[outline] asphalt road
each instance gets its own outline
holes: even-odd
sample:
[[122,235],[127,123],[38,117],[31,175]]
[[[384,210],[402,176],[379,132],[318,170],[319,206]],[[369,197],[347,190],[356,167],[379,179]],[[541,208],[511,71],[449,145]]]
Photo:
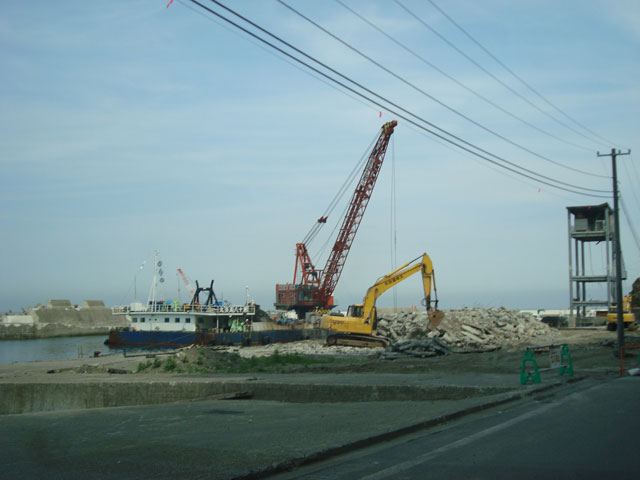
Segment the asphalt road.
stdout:
[[0,415],[0,449],[1,479],[99,479],[103,480],[200,478],[209,479],[259,478],[276,466],[311,457],[335,449],[460,411],[495,400],[496,396],[464,399],[416,402],[348,402],[294,403],[258,400],[206,400],[126,407],[116,407],[5,415]]
[[543,478],[584,479],[596,478],[637,479],[640,471],[640,377],[628,377],[601,383],[582,382],[551,392],[543,398],[515,403],[478,414],[417,434],[336,458],[304,467],[292,472],[271,477],[278,480],[293,479],[319,480],[324,479],[445,479],[449,478],[482,479]]

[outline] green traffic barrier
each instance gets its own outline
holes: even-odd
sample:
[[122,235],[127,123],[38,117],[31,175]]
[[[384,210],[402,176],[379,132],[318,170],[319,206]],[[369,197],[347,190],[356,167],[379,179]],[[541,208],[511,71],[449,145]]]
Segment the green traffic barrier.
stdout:
[[[525,349],[524,356],[521,365],[521,370],[520,381],[521,385],[525,385],[530,382],[537,384],[541,383],[540,371],[557,370],[558,374],[563,375],[573,376],[573,371],[571,355],[567,344],[556,345],[552,344],[544,346],[530,346]],[[549,349],[549,360],[550,366],[542,369],[538,367],[538,362],[535,357],[535,352],[540,350]]]

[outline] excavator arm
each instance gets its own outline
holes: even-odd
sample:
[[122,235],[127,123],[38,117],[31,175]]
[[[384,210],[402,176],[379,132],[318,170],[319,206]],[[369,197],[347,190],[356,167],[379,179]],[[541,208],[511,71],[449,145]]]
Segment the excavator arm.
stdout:
[[[436,292],[435,278],[432,263],[430,257],[425,253],[420,257],[418,257],[379,279],[376,283],[369,288],[364,298],[362,307],[362,316],[373,325],[375,324],[375,305],[378,298],[389,289],[420,271],[422,275],[425,303],[427,311],[431,309],[431,291],[433,283],[434,292]],[[434,305],[437,309],[437,296]],[[421,258],[420,263],[415,262]]]
[[[416,273],[421,272],[425,299],[425,307],[429,313],[430,325],[432,327],[438,324],[444,315],[437,308],[437,297],[434,272],[430,257],[426,253],[381,278],[368,289],[362,304],[350,306],[346,316],[328,315],[322,316],[321,327],[331,332],[335,332],[328,335],[327,342],[333,345],[339,344],[357,346],[386,346],[389,342],[387,338],[377,336],[377,324],[376,301],[386,291]],[[435,300],[431,301],[431,292],[433,288]],[[434,307],[432,311],[432,302]]]

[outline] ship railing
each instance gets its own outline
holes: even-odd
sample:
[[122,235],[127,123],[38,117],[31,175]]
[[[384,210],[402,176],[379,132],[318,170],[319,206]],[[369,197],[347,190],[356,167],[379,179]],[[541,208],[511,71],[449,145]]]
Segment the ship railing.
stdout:
[[255,314],[255,305],[223,305],[221,306],[208,306],[202,310],[208,313],[221,314]]
[[256,310],[256,306],[251,304],[243,305],[193,305],[187,303],[183,304],[166,304],[149,306],[145,306],[141,308],[133,308],[130,306],[122,306],[112,307],[112,313],[117,314],[128,314],[134,312],[141,313],[164,312],[189,313],[194,312],[200,312],[214,314],[240,314],[255,315]]
[[112,312],[112,314],[127,314],[131,311],[131,307],[129,306],[117,306],[111,308]]

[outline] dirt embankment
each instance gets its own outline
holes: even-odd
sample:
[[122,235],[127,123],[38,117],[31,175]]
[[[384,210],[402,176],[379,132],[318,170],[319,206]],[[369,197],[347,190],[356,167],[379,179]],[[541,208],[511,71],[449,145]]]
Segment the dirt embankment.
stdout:
[[[91,359],[91,372],[84,369],[84,373],[168,373],[191,374],[267,372],[265,373],[350,373],[355,372],[410,373],[439,372],[443,374],[465,372],[518,374],[526,346],[557,344],[569,344],[575,371],[619,372],[619,360],[614,356],[617,338],[616,332],[609,332],[603,327],[596,329],[559,330],[537,321],[531,316],[504,309],[464,309],[448,311],[439,325],[430,327],[427,314],[406,312],[382,317],[380,331],[387,330],[396,341],[395,345],[429,345],[435,341],[438,349],[421,348],[393,349],[329,346],[322,340],[313,340],[245,347],[191,347],[149,358],[143,356],[111,362],[106,359]],[[640,333],[636,331],[625,331],[626,343],[640,345]],[[639,350],[629,351],[628,368],[636,366]],[[548,352],[539,352],[541,368],[549,362]]]
[[[483,373],[519,373],[525,347],[568,343],[576,369],[613,372],[619,369],[619,361],[614,355],[616,344],[616,334],[602,327],[597,329],[559,330],[537,320],[533,316],[504,308],[491,309],[467,308],[446,311],[444,319],[437,325],[430,324],[426,312],[404,312],[384,315],[379,319],[378,332],[394,340],[394,344],[386,349],[337,346],[329,346],[322,340],[316,340],[245,347],[191,347],[177,352],[174,358],[166,362],[147,360],[139,365],[138,372],[218,373],[253,372],[287,373],[292,372],[327,372],[342,373],[358,371],[396,373],[440,371],[444,373],[474,372]],[[632,331],[626,333],[628,344],[640,344],[640,333]],[[548,352],[542,351],[537,354],[542,368],[549,362]]]
[[[387,356],[388,352],[381,348],[368,348],[327,346],[323,340],[308,340],[299,342],[246,347],[190,347],[177,352],[171,360],[142,359],[138,369],[139,373],[167,372],[200,374],[209,373],[349,373],[363,372],[374,373],[431,373],[436,372],[444,374],[477,373],[513,374],[515,378],[519,373],[526,345],[540,345],[544,343],[512,343],[505,347],[481,352],[461,349],[447,354],[424,357],[408,355]],[[620,363],[616,355],[616,335],[603,328],[595,330],[562,330],[550,329],[550,335],[555,344],[568,344],[575,373],[618,374]],[[637,366],[639,350],[629,351],[625,361],[628,369]],[[626,332],[626,344],[640,345],[640,332]],[[541,369],[549,365],[549,355],[546,350],[536,354]]]

